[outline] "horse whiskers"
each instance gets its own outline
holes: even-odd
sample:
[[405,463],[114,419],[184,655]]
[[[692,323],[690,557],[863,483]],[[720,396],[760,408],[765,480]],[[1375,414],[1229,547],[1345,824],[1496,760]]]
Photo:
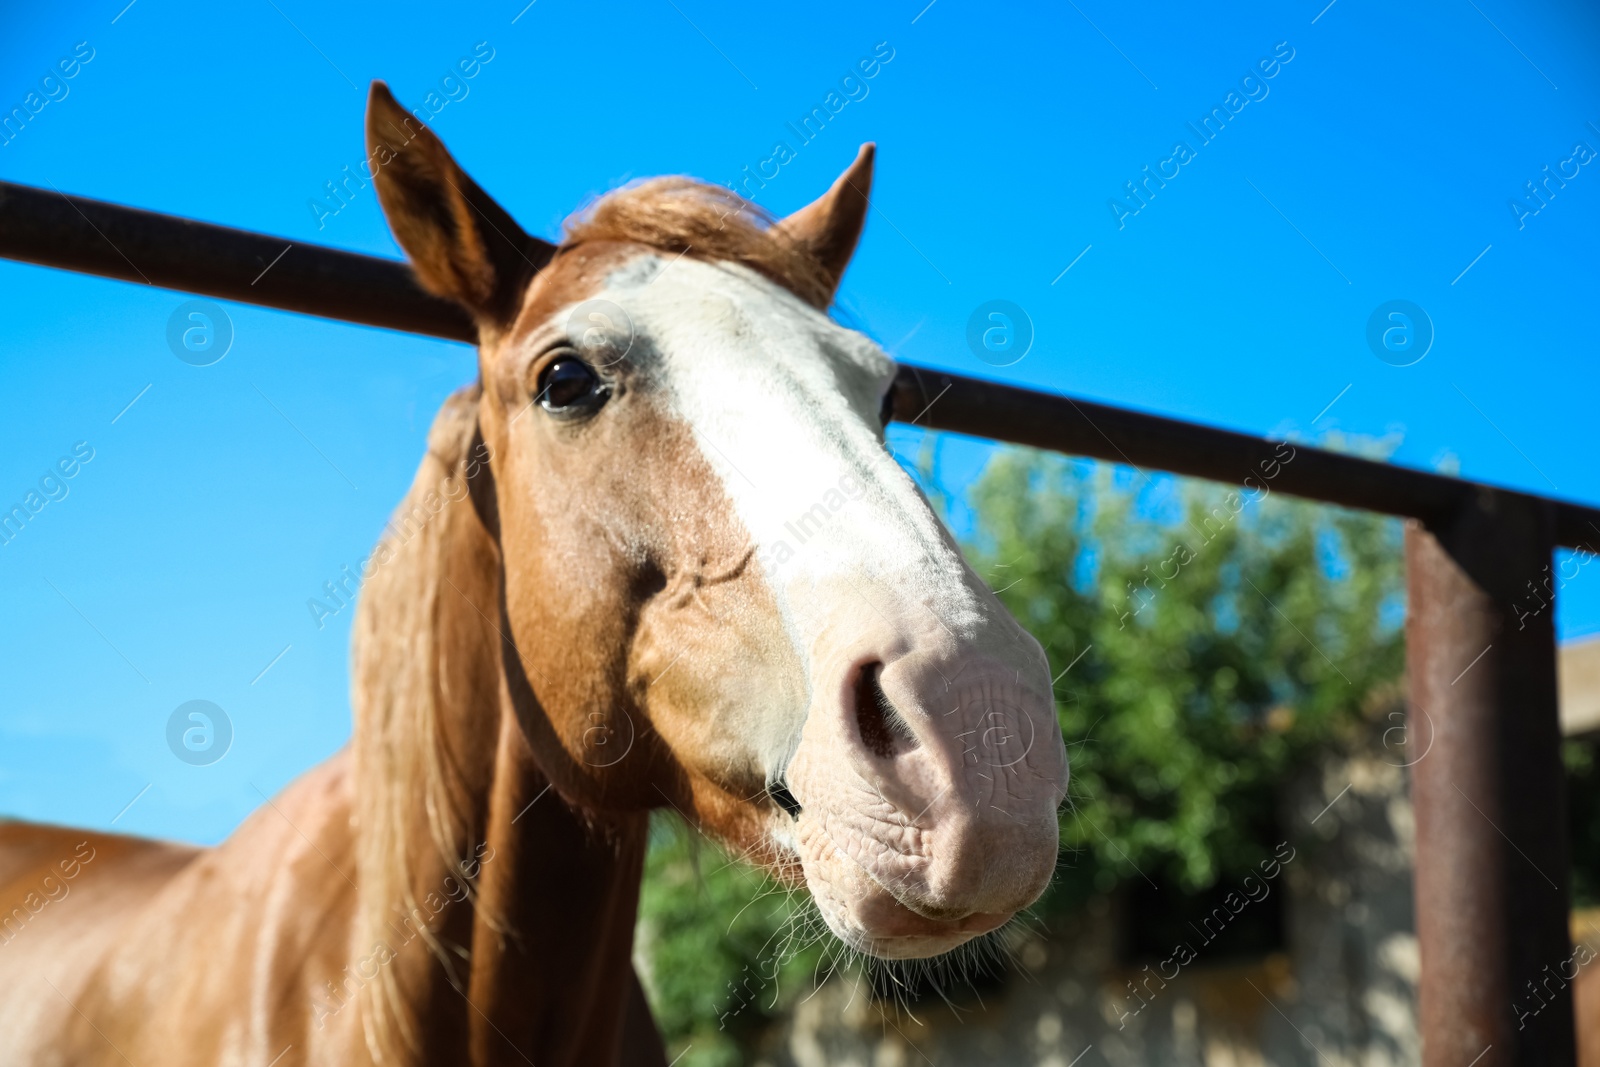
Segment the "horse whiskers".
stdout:
[[765,866],[756,859],[765,849],[773,859],[788,859],[793,851],[783,847],[780,843],[768,838],[761,838],[746,846],[737,854],[731,856],[727,862],[712,873],[718,873],[736,864],[741,863],[760,869]]
[[[880,1010],[906,1016],[921,1027],[925,1023],[916,1015],[914,1005],[929,989],[959,1018],[967,1012],[954,998],[953,989],[966,985],[982,1006],[983,1001],[974,984],[977,978],[1005,967],[1016,969],[1016,947],[1032,935],[1038,919],[1030,914],[1020,915],[998,930],[979,937],[951,953],[928,960],[882,960],[833,937],[810,898],[802,895],[779,930],[769,937],[758,954],[771,963],[762,975],[775,983],[770,1009],[782,999],[777,985],[783,965],[819,943],[825,946],[813,965],[810,992],[800,999],[802,1003],[814,997],[834,975],[853,975],[844,1011],[849,1009],[864,984],[873,997],[886,1001]],[[793,905],[798,890],[785,888],[787,901]]]
[[729,922],[727,932],[731,933],[733,926],[737,921],[748,909],[761,901],[782,891],[782,887],[778,886],[767,890],[756,895],[735,913]]

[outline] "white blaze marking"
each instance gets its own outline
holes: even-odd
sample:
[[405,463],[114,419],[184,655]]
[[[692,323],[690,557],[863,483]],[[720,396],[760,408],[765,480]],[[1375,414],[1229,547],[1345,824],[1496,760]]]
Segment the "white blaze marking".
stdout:
[[[758,557],[813,681],[819,642],[834,647],[851,639],[839,627],[859,623],[886,632],[904,622],[920,632],[936,625],[953,635],[976,634],[986,614],[969,573],[911,480],[887,452],[874,429],[882,394],[893,373],[893,363],[871,340],[832,321],[779,286],[740,266],[682,258],[664,272],[664,258],[647,253],[612,274],[605,290],[594,295],[625,308],[637,338],[630,356],[661,389],[668,410],[691,427],[704,455],[758,547]],[[798,733],[798,722],[772,723],[760,746],[780,769]]]

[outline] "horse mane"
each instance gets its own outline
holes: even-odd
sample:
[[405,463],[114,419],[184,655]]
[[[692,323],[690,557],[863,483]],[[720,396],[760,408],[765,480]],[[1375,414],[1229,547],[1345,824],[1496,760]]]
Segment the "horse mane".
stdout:
[[766,210],[729,189],[688,178],[671,176],[651,179],[628,185],[605,195],[567,221],[562,249],[584,242],[603,241],[632,242],[667,252],[738,262],[786,288],[814,306],[827,308],[835,288],[823,265],[803,242],[792,239]]
[[[476,438],[478,385],[455,392],[442,407],[430,431],[427,451],[408,493],[394,513],[366,567],[352,640],[352,688],[359,882],[358,957],[389,944],[407,921],[454,981],[456,964],[466,956],[465,946],[446,944],[425,920],[433,911],[418,908],[448,874],[472,892],[472,881],[460,877],[458,865],[483,833],[488,813],[475,809],[470,782],[486,780],[491,771],[499,725],[497,671],[482,668],[485,655],[497,656],[495,633],[478,612],[498,613],[498,558],[470,499],[467,468]],[[377,1062],[405,1061],[417,1045],[418,1023],[404,1008],[395,967],[386,965],[360,987],[366,1043]]]

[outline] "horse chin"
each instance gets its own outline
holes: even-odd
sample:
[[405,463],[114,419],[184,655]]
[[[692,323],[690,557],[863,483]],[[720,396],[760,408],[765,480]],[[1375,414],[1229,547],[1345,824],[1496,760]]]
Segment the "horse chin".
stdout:
[[949,921],[929,919],[890,899],[886,902],[876,902],[869,906],[870,918],[858,913],[845,922],[823,910],[822,914],[830,929],[849,947],[864,954],[886,960],[926,959],[950,953],[978,937],[998,929],[1011,920],[1012,914],[974,913],[959,920]]
[[957,916],[941,917],[925,915],[900,900],[863,869],[847,862],[846,869],[820,870],[817,865],[808,863],[805,881],[825,925],[848,947],[869,956],[887,960],[926,959],[950,953],[973,939],[1001,928],[1014,917],[1015,912],[970,912]]

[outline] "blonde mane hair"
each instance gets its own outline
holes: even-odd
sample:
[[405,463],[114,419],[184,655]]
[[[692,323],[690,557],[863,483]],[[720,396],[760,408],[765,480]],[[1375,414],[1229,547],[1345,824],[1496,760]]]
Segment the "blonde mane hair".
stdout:
[[460,870],[484,832],[486,811],[468,783],[488,780],[499,726],[498,678],[485,659],[498,663],[498,633],[477,612],[499,613],[497,552],[471,503],[467,468],[485,457],[474,453],[479,386],[458,390],[442,407],[429,434],[428,450],[409,491],[388,524],[367,567],[352,640],[352,665],[359,888],[358,959],[379,958],[376,976],[357,974],[367,1046],[377,1062],[405,1062],[416,1047],[417,1023],[405,1010],[391,956],[417,936],[444,965],[453,983],[467,947],[443,942],[426,920],[437,914],[427,894],[456,896],[443,882],[449,876],[471,896],[473,883]]
[[812,305],[823,309],[830,303],[834,285],[823,266],[805,243],[791,237],[767,211],[729,189],[683,177],[660,177],[629,185],[608,194],[567,221],[562,248],[593,241],[632,242],[664,251],[739,263],[785,287]]

